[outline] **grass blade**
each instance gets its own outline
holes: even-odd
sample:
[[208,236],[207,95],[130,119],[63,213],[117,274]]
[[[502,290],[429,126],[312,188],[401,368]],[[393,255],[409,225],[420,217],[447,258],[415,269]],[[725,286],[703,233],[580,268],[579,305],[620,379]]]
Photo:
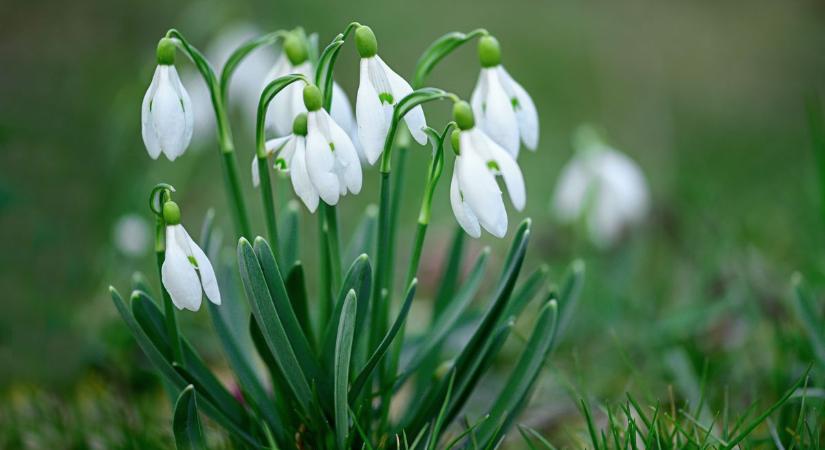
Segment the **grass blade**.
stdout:
[[175,405],[173,421],[173,431],[175,439],[176,448],[179,450],[200,450],[207,449],[197,409],[197,396],[193,386],[189,384],[181,393]]
[[334,380],[334,389],[335,425],[338,448],[344,449],[349,427],[348,422],[348,387],[351,353],[357,315],[357,300],[355,291],[351,290],[347,293],[344,303],[338,326],[335,349]]

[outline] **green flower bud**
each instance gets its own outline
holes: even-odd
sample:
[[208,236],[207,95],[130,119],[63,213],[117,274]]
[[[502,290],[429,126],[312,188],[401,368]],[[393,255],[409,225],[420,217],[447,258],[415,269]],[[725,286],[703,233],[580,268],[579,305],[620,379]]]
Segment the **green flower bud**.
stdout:
[[156,52],[157,63],[160,65],[173,65],[175,61],[176,46],[173,40],[169,38],[164,37],[159,41]]
[[181,215],[179,207],[174,201],[168,201],[164,203],[162,210],[164,220],[167,225],[176,225],[180,224],[181,219]]
[[359,26],[355,32],[355,39],[357,51],[362,58],[368,58],[377,54],[377,40],[371,28],[367,26]]
[[453,109],[453,119],[461,131],[472,129],[475,124],[474,116],[470,105],[465,101],[459,101],[454,104]]
[[307,113],[299,113],[295,118],[293,122],[293,134],[297,136],[307,136]]
[[320,89],[316,85],[312,84],[307,84],[303,90],[303,97],[304,103],[308,111],[312,112],[318,110],[322,108],[322,97]]
[[489,35],[480,38],[478,48],[479,59],[482,67],[486,68],[498,66],[501,60],[501,52],[498,40],[494,37]]
[[304,40],[296,33],[289,33],[286,37],[283,44],[283,48],[291,64],[296,66],[305,62],[308,58],[308,49]]
[[460,130],[456,129],[454,129],[451,134],[451,143],[453,151],[457,156],[460,155]]

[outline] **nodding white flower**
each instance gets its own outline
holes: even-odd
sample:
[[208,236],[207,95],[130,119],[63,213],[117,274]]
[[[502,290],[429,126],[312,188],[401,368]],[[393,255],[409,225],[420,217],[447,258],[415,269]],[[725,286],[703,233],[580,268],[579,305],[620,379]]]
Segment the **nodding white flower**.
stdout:
[[168,292],[173,303],[178,309],[187,309],[191,311],[198,311],[201,305],[203,291],[211,302],[217,305],[221,305],[221,298],[215,274],[211,263],[203,251],[192,239],[180,223],[180,211],[176,203],[168,200],[163,206],[163,216],[166,223],[165,258],[161,268],[161,276],[163,285]]
[[[303,113],[295,118],[292,135],[273,139],[266,142],[265,148],[267,156],[267,160],[272,157],[276,158],[274,165],[276,169],[289,173],[294,191],[311,212],[315,211],[319,203],[319,192],[312,183],[307,170],[306,157],[307,114]],[[254,186],[259,186],[259,159],[256,155],[252,161],[252,177]]]
[[[315,68],[309,59],[307,44],[304,38],[294,33],[290,33],[284,40],[283,49],[270,73],[265,78],[264,86],[275,79],[292,74],[304,75],[308,80],[315,80]],[[294,119],[300,114],[307,111],[302,98],[302,87],[296,83],[292,83],[281,91],[269,105],[266,118],[267,127],[279,136],[285,136],[291,133]],[[357,147],[357,131],[351,105],[346,93],[337,83],[333,82],[333,90],[331,108],[331,115],[350,137]]]
[[[359,139],[367,160],[370,164],[374,164],[382,153],[386,137],[392,120],[393,110],[396,103],[412,92],[412,87],[401,77],[394,72],[377,54],[377,41],[371,29],[366,26],[360,26],[355,31],[356,45],[361,58],[360,65],[360,79],[356,102],[356,114]],[[427,136],[423,129],[427,126],[422,107],[418,106],[405,115],[404,119],[414,139],[420,144],[426,144]]]
[[163,38],[158,45],[157,54],[158,65],[154,73],[153,79],[145,95],[142,105],[142,135],[144,143],[150,156],[155,160],[162,152],[171,162],[185,152],[192,138],[193,126],[193,117],[191,101],[189,96],[181,82],[174,65],[175,44],[171,39]]
[[530,150],[535,150],[538,144],[539,130],[537,110],[530,96],[508,73],[500,63],[500,46],[493,36],[484,36],[479,43],[479,56],[482,67],[478,81],[472,94],[471,101],[478,124],[492,139],[511,153],[514,158],[518,156],[520,141]]
[[[307,108],[307,129],[305,162],[308,175],[311,182],[321,199],[329,205],[336,205],[340,197],[350,192],[359,194],[362,184],[362,174],[360,162],[354,146],[348,135],[330,116],[321,106],[322,102],[320,90],[314,84],[305,86],[303,93],[304,101]],[[296,156],[291,159],[295,162]]]
[[453,146],[458,148],[450,189],[450,198],[453,211],[459,224],[471,237],[480,238],[482,227],[493,235],[500,238],[506,234],[508,223],[507,214],[502,195],[496,177],[500,175],[503,179],[514,207],[520,211],[525,207],[526,197],[523,176],[514,158],[483,131],[474,125],[473,115],[469,105],[465,102],[458,102],[454,108],[454,119],[461,130],[454,132]]
[[590,128],[581,128],[577,134],[577,153],[562,171],[555,190],[552,206],[556,215],[561,222],[572,223],[583,220],[591,242],[600,247],[607,247],[615,243],[627,227],[639,223],[644,219],[649,207],[649,191],[644,175],[639,166],[631,159],[617,150],[602,143]]
[[144,255],[150,247],[150,239],[151,235],[149,223],[139,214],[129,213],[118,218],[113,227],[113,240],[116,248],[125,255],[131,257],[136,258]]

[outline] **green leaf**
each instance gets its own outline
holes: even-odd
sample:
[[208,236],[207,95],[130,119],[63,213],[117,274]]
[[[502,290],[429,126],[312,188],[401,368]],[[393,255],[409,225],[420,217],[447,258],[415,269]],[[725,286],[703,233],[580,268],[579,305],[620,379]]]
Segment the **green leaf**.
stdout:
[[377,217],[378,209],[376,205],[370,203],[367,207],[348,244],[345,253],[346,261],[351,261],[356,259],[359,255],[364,254],[375,256],[375,237],[377,230]]
[[414,297],[418,279],[414,279],[408,288],[404,303],[395,321],[367,362],[356,378],[352,385],[349,395],[350,403],[359,395],[361,390],[370,378],[374,370],[386,353],[397,334],[403,325],[408,315]]
[[347,292],[338,325],[335,349],[334,380],[334,387],[335,425],[338,447],[343,450],[349,429],[348,420],[348,414],[349,406],[347,397],[351,354],[357,314],[357,303],[356,292],[352,289]]
[[251,244],[244,238],[240,238],[238,246],[238,254],[239,266],[244,289],[254,316],[260,327],[268,348],[274,356],[288,384],[304,413],[309,415],[311,411],[310,402],[312,395],[309,382],[303,371],[276,309],[262,270]]
[[464,245],[466,241],[466,234],[461,227],[456,226],[453,239],[450,248],[446,265],[439,282],[439,289],[434,301],[433,318],[432,322],[435,323],[442,311],[446,309],[453,299],[461,276],[460,272],[462,267]]
[[299,203],[293,199],[288,202],[281,212],[279,223],[279,241],[280,257],[279,259],[280,267],[288,268],[300,263],[298,262],[300,235],[300,220]]
[[557,303],[552,297],[542,308],[532,334],[523,350],[520,358],[491,408],[490,413],[492,420],[479,427],[477,434],[479,441],[488,443],[499,440],[517,417],[524,406],[554,342],[557,320]]
[[347,297],[350,290],[355,290],[359,313],[355,327],[356,342],[365,335],[364,324],[369,306],[372,272],[369,260],[366,254],[362,254],[352,264],[348,270],[341,287],[333,313],[327,325],[324,335],[322,353],[326,358],[324,367],[328,369],[332,368],[334,360],[338,324]]
[[825,368],[825,332],[823,324],[823,320],[819,318],[810,294],[805,287],[803,279],[801,275],[797,273],[792,277],[793,297],[793,304],[796,315],[807,335],[813,351],[821,365]]
[[307,339],[311,345],[316,342],[314,337],[312,323],[309,312],[309,305],[304,270],[301,262],[296,262],[290,270],[285,281],[285,287],[292,307],[295,313],[297,319]]
[[584,282],[585,276],[585,263],[581,260],[575,260],[570,266],[562,284],[560,292],[560,307],[559,334],[563,335],[570,321],[578,303]]
[[176,446],[178,450],[203,450],[207,448],[197,409],[197,396],[193,386],[189,384],[181,393],[177,400],[174,411],[173,424],[173,430]]
[[519,287],[512,295],[512,300],[508,303],[507,307],[502,315],[502,321],[510,317],[518,317],[530,301],[535,298],[539,291],[545,284],[549,270],[546,265],[542,265],[531,274]]

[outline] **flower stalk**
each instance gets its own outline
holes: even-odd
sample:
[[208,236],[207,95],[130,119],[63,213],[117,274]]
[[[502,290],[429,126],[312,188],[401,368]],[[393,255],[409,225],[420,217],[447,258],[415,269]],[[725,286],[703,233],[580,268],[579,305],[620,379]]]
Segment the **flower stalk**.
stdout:
[[156,265],[159,283],[163,300],[164,316],[166,329],[171,344],[173,361],[183,363],[182,352],[179,335],[179,328],[177,323],[176,312],[174,305],[168,291],[162,282],[162,268],[165,258],[166,245],[165,242],[165,234],[166,224],[163,213],[163,205],[167,202],[171,200],[171,193],[175,191],[174,186],[162,183],[155,186],[150,195],[149,207],[156,217],[155,250],[156,256]]

